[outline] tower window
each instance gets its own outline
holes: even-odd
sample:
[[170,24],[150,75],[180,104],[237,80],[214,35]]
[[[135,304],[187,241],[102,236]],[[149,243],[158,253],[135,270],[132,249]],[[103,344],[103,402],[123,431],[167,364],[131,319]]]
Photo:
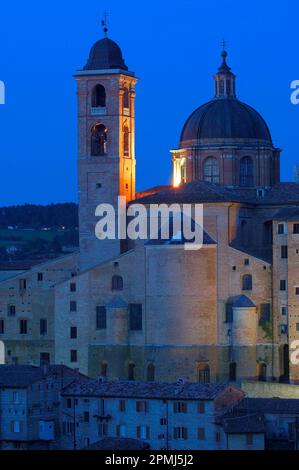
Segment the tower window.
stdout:
[[253,186],[253,161],[251,157],[243,157],[240,162],[240,186],[244,186],[249,187]]
[[280,280],[280,291],[286,291],[286,280]]
[[252,290],[252,276],[249,274],[242,276],[242,289],[245,290]]
[[4,334],[5,332],[5,326],[4,319],[0,319],[0,334]]
[[219,171],[219,165],[218,160],[214,157],[209,157],[205,159],[204,164],[204,180],[213,183],[219,183],[220,178]]
[[126,88],[124,88],[123,99],[123,108],[125,109],[129,109],[130,105],[129,100],[130,102],[129,97],[129,90]]
[[116,275],[112,277],[112,290],[123,290],[123,278],[121,276],[117,275]]
[[77,339],[77,327],[71,327],[70,330],[70,338],[73,339]]
[[281,258],[283,259],[287,259],[288,257],[288,246],[286,245],[282,245],[281,248]]
[[92,94],[92,107],[96,108],[101,107],[106,107],[106,92],[104,86],[103,86],[99,84],[95,86],[95,87]]
[[124,156],[129,156],[129,146],[130,148],[129,141],[129,130],[127,126],[124,126],[123,131],[123,140]]
[[96,124],[96,125],[92,127],[91,136],[91,155],[94,156],[98,156],[105,155],[107,152],[107,130],[105,125],[103,124]]

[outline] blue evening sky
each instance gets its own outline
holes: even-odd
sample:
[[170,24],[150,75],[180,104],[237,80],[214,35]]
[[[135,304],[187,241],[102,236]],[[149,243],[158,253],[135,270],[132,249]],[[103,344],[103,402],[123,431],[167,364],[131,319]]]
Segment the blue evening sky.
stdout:
[[189,114],[198,106],[213,96],[213,75],[220,63],[221,39],[226,38],[229,53],[228,62],[237,76],[238,97],[256,108],[268,122],[275,145],[282,148],[282,180],[292,180],[292,169],[295,162],[299,162],[299,105],[295,106],[290,103],[290,82],[299,78],[299,48],[298,44],[299,4],[297,0],[278,2],[267,0],[252,0],[247,2],[228,0],[203,1],[199,0],[132,0],[128,2],[117,0],[51,0],[51,2],[14,0],[14,2],[0,2],[0,79],[6,83],[6,104],[0,107],[0,206],[26,202],[41,203],[76,201],[76,105],[75,82],[71,74],[85,64],[91,45],[103,35],[100,25],[102,12],[107,8],[110,16],[109,36],[119,43],[130,70],[134,71],[141,80],[137,86],[136,117],[137,189],[169,183],[171,178],[171,162],[169,150],[177,146],[181,129]]

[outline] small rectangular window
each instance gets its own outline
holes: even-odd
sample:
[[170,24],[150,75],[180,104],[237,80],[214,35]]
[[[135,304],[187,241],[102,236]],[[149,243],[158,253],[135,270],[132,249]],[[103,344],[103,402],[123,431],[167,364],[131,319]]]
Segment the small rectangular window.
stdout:
[[248,258],[244,260],[244,265],[248,266],[250,264],[250,260]]
[[20,290],[26,290],[27,288],[27,283],[26,279],[20,279],[19,282],[19,286]]
[[281,309],[281,313],[283,316],[287,315],[287,306],[282,306]]
[[97,306],[96,309],[96,329],[98,330],[102,330],[107,328],[107,320],[106,307],[102,306]]
[[221,433],[219,432],[215,432],[215,440],[217,443],[221,442]]
[[40,355],[40,365],[41,367],[47,365],[51,364],[50,363],[50,353],[46,352],[41,352]]
[[139,412],[148,412],[148,402],[144,401],[137,401],[136,404],[136,411]]
[[299,234],[299,223],[295,223],[294,225],[293,223],[293,233],[295,234]]
[[8,305],[8,316],[15,316],[16,314],[16,306],[14,305]]
[[41,272],[37,274],[37,279],[39,282],[43,281],[43,272],[42,274]]
[[85,410],[83,418],[84,420],[84,422],[89,423],[90,419],[90,415],[88,411],[87,413]]
[[280,291],[286,291],[286,280],[280,280]]
[[47,333],[47,319],[40,319],[40,335],[46,335]]
[[288,246],[286,245],[282,245],[281,248],[281,259],[287,259],[288,257]]
[[138,331],[142,330],[142,304],[130,304],[129,307],[130,328],[133,331]]
[[119,411],[121,412],[125,412],[126,410],[126,401],[124,400],[120,400],[119,403]]
[[78,357],[77,350],[71,350],[70,353],[70,362],[74,363],[78,361]]
[[277,233],[280,234],[285,234],[285,224],[283,223],[279,223],[277,226]]
[[201,428],[203,427],[199,428],[198,429],[198,440],[205,440],[205,428]]
[[21,319],[19,323],[19,330],[20,334],[23,334],[24,335],[28,333],[28,324],[27,320],[23,319]]
[[70,283],[70,292],[76,292],[76,283]]
[[296,331],[299,331],[299,323],[296,323]]
[[77,302],[75,301],[70,301],[70,312],[77,312]]
[[188,429],[185,427],[175,427],[173,431],[173,435],[175,440],[187,440],[188,438]]
[[296,297],[297,296],[299,295],[299,287],[296,287],[295,290]]
[[198,413],[203,414],[205,413],[205,403],[204,401],[200,401],[198,404]]
[[99,437],[103,438],[108,437],[108,423],[99,423],[98,431]]
[[70,338],[73,339],[77,339],[77,327],[71,327],[70,330]]
[[187,403],[183,402],[175,402],[173,405],[173,409],[174,413],[187,413]]
[[260,307],[260,322],[270,322],[271,316],[271,311],[270,304],[268,303],[262,303]]
[[284,324],[280,325],[280,334],[283,335],[287,335],[288,333],[288,326],[287,324]]
[[0,319],[0,333],[2,336],[5,332],[5,326],[4,319]]

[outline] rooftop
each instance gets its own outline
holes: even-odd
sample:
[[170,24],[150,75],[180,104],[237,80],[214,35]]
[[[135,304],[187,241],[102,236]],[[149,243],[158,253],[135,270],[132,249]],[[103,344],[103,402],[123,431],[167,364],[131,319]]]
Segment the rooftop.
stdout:
[[153,192],[148,195],[139,198],[131,203],[139,202],[145,204],[176,203],[180,204],[185,203],[218,203],[233,202],[246,203],[256,205],[268,205],[299,204],[299,183],[279,183],[267,191],[264,197],[258,197],[256,188],[237,188],[233,189],[224,187],[219,184],[195,180],[188,183],[184,184],[177,188],[171,187]]
[[[25,388],[30,385],[46,377],[63,374],[70,374],[76,376],[79,374],[75,370],[68,367],[64,365],[51,365],[47,367],[41,367],[29,365],[0,365],[0,387],[5,388]],[[80,374],[83,379],[84,375]]]
[[229,434],[248,433],[265,433],[265,425],[263,416],[259,414],[251,414],[253,415],[239,416],[233,416],[229,418],[225,418],[223,421],[223,428],[225,432]]
[[102,382],[98,380],[77,380],[65,388],[62,394],[66,396],[110,397],[136,398],[153,399],[173,399],[177,400],[181,399],[186,400],[212,400],[225,390],[227,386],[226,384],[204,384],[187,382],[183,384],[173,383],[140,382],[126,381],[106,381]]

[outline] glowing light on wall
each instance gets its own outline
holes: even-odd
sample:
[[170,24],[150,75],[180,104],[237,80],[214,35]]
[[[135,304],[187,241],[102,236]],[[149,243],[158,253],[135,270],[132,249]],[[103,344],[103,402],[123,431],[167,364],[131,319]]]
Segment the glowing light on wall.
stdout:
[[174,160],[173,165],[173,187],[176,188],[180,186],[181,184],[186,182],[186,159],[184,158],[180,158],[182,159],[178,159]]

